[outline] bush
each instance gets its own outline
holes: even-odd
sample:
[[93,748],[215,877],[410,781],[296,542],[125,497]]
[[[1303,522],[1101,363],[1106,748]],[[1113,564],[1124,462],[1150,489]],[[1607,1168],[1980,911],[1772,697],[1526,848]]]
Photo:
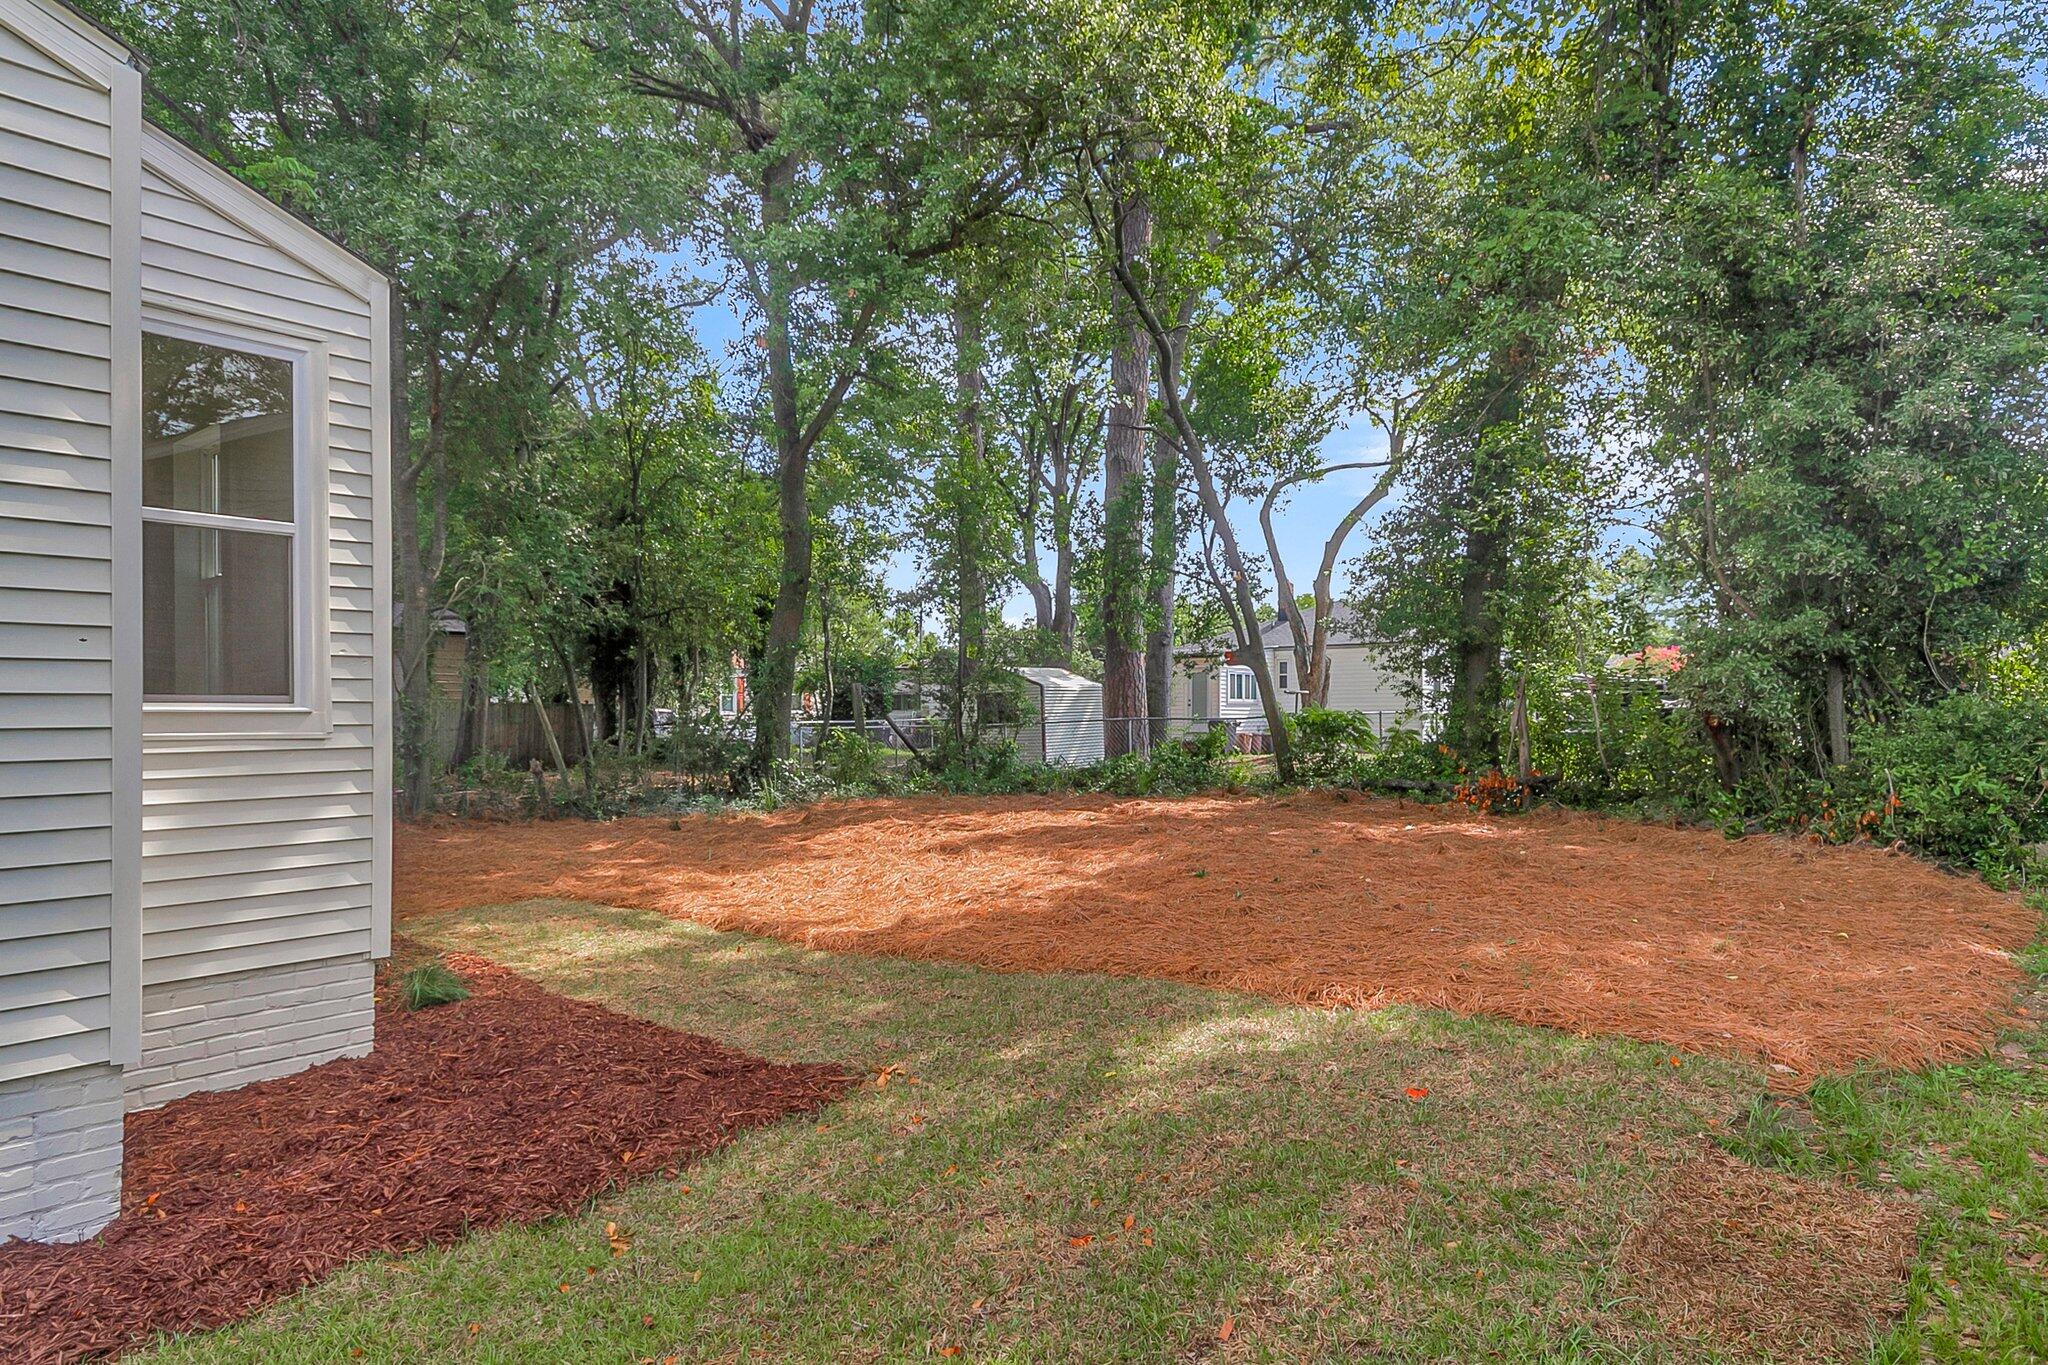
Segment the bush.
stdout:
[[459,976],[440,962],[430,962],[414,968],[404,974],[399,983],[401,1001],[407,1010],[418,1010],[457,1002],[468,998],[470,993]]
[[2005,701],[1966,692],[1908,712],[1885,729],[1858,735],[1855,769],[1838,779],[1832,825],[1848,822],[1875,837],[1899,839],[1920,851],[1949,862],[1973,866],[1995,880],[2026,872],[2031,847],[2048,841],[2048,704],[2038,700]]
[[1354,784],[1366,777],[1379,753],[1380,743],[1368,718],[1364,714],[1320,708],[1310,708],[1288,718],[1298,779],[1309,784]]

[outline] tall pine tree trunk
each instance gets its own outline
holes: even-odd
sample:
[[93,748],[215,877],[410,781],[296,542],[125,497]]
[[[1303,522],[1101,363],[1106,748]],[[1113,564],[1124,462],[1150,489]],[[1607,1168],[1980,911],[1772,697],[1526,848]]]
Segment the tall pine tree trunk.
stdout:
[[[775,600],[759,662],[749,681],[755,724],[752,776],[764,784],[790,752],[789,722],[799,650],[811,588],[813,541],[808,493],[808,444],[802,427],[791,324],[795,290],[792,268],[786,261],[772,257],[767,263],[765,336],[772,432],[776,456],[777,515],[781,552]],[[787,224],[793,169],[786,161],[773,164],[763,176],[761,196],[764,226],[772,230]]]
[[956,348],[956,392],[961,428],[955,494],[954,552],[956,563],[957,662],[953,723],[955,743],[965,744],[974,729],[974,699],[985,651],[988,604],[985,539],[983,531],[986,449],[983,400],[982,342],[979,310],[956,291],[954,313]]
[[[1111,358],[1111,395],[1104,456],[1103,594],[1105,754],[1113,756],[1142,749],[1145,737],[1140,721],[1147,715],[1145,612],[1147,576],[1144,550],[1147,415],[1150,393],[1150,338],[1126,299],[1118,310],[1120,325]],[[1135,277],[1144,278],[1152,231],[1151,213],[1142,195],[1134,192],[1119,208],[1119,250],[1124,267]]]

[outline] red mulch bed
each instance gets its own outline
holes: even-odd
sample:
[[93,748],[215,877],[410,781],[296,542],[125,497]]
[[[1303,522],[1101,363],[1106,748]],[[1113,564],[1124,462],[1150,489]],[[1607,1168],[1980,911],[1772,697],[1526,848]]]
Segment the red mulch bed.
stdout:
[[115,1351],[155,1333],[211,1328],[238,1320],[354,1259],[452,1242],[469,1230],[568,1212],[614,1184],[714,1150],[742,1130],[814,1109],[836,1097],[854,1079],[829,1066],[772,1064],[720,1044],[549,993],[479,958],[449,957],[474,994],[469,1000],[416,1012],[380,1007],[375,1052],[229,1092],[194,1096],[127,1119],[123,1215],[97,1240],[70,1246],[0,1246],[0,1360],[40,1365]]

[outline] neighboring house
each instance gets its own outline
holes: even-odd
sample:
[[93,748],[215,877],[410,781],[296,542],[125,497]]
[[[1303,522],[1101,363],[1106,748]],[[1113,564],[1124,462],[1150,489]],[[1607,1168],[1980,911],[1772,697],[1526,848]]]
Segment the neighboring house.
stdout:
[[[1377,732],[1419,726],[1421,717],[1407,690],[1411,681],[1386,662],[1383,650],[1366,634],[1355,611],[1338,606],[1326,641],[1331,683],[1327,699],[1328,707],[1371,716]],[[1224,641],[1177,645],[1168,709],[1172,718],[1217,719],[1263,722],[1264,714],[1254,670]],[[1295,713],[1304,706],[1292,628],[1283,616],[1262,624],[1261,639],[1283,712]],[[1303,612],[1309,630],[1314,630],[1314,610]]]
[[118,1212],[124,1113],[370,1049],[373,961],[390,950],[390,297],[378,272],[141,118],[140,64],[123,44],[53,0],[0,0],[0,608],[0,1238],[73,1239],[91,1234]]

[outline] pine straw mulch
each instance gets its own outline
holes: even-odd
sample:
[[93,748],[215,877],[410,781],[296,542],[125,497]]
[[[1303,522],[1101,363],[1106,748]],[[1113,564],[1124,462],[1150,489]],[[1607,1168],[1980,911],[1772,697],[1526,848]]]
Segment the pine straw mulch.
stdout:
[[0,1360],[40,1365],[113,1351],[156,1333],[211,1328],[235,1321],[360,1257],[450,1243],[469,1230],[570,1212],[615,1183],[708,1153],[744,1129],[816,1109],[853,1082],[834,1067],[769,1063],[718,1043],[552,994],[478,957],[448,957],[473,992],[469,1000],[410,1013],[387,1005],[396,990],[382,990],[374,1052],[232,1091],[193,1096],[127,1119],[122,1216],[97,1240],[69,1246],[0,1246]]
[[767,814],[510,824],[440,821],[398,830],[396,881],[402,915],[550,898],[649,910],[825,949],[964,961],[996,969],[1154,976],[1329,1006],[1425,1005],[1771,1061],[1783,1087],[1868,1060],[1902,1068],[1975,1054],[2006,1019],[2022,975],[2013,955],[2035,936],[2040,918],[2017,897],[1876,847],[1828,847],[1777,837],[1742,838],[1554,810],[1509,818],[1332,793],[1275,799],[932,798],[823,804]]
[[1719,1150],[1703,1153],[1674,1172],[1664,1196],[1647,1221],[1630,1232],[1622,1248],[1618,1269],[1665,1329],[1704,1340],[1723,1352],[1792,1362],[1861,1358],[1874,1331],[1902,1312],[1919,1215],[1916,1206],[1900,1196],[1882,1197],[1838,1183],[1801,1179],[1752,1167]]

